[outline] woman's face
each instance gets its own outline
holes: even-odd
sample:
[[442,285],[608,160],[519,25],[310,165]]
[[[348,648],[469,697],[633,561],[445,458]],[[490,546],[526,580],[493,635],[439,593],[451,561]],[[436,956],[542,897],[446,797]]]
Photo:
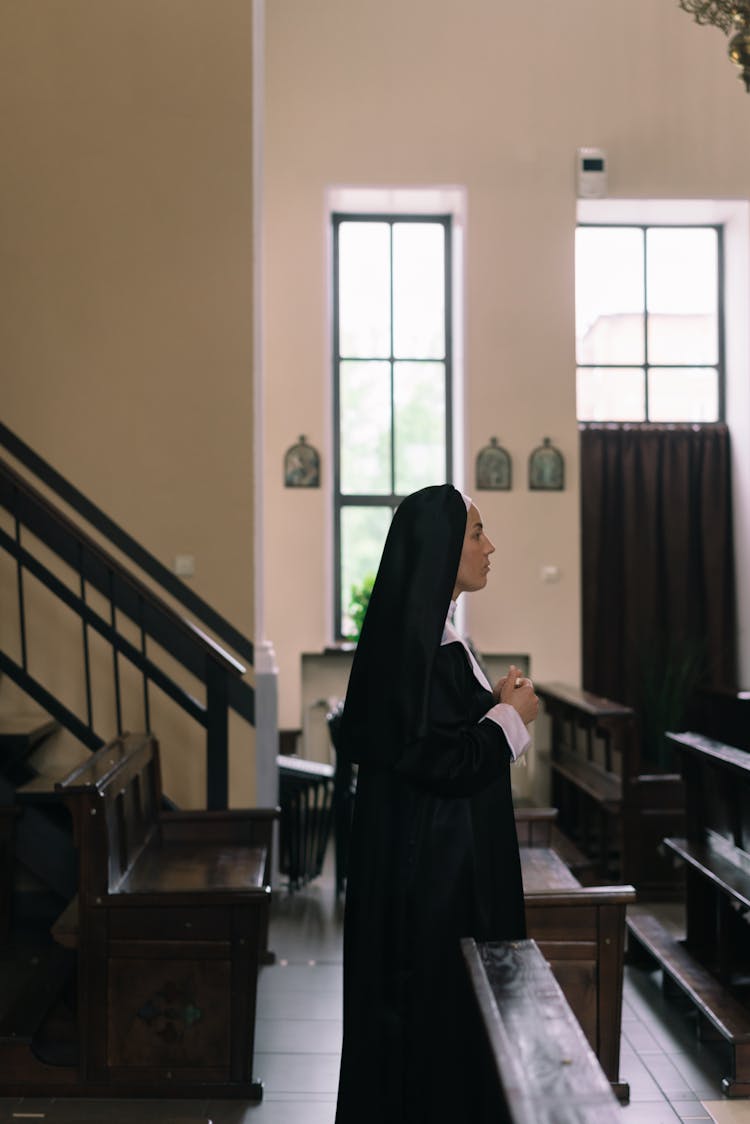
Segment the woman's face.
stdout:
[[485,587],[490,567],[489,557],[496,549],[484,531],[480,515],[476,507],[472,504],[467,515],[467,525],[453,595],[454,601],[461,592],[473,592]]

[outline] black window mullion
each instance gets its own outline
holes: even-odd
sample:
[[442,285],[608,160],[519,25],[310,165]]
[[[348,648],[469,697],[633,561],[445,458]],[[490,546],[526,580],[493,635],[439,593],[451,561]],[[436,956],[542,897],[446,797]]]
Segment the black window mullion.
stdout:
[[340,295],[339,268],[339,239],[341,216],[333,216],[333,289],[332,293],[333,365],[334,369],[333,390],[334,431],[333,437],[334,541],[334,609],[335,634],[341,633],[340,610],[342,596],[342,580],[341,484],[340,461],[341,450],[340,441],[340,385],[341,371],[339,303]]
[[643,296],[644,318],[644,365],[643,369],[644,379],[644,419],[647,423],[650,419],[649,398],[649,323],[648,300],[648,263],[647,259],[648,249],[647,226],[642,226],[643,252]]
[[444,372],[445,384],[444,389],[446,405],[445,418],[445,481],[451,480],[452,453],[452,412],[453,396],[452,373],[452,349],[453,345],[452,324],[452,264],[449,223],[444,222],[444,292],[445,296],[444,309]]
[[391,492],[395,495],[396,473],[396,455],[395,448],[396,428],[395,405],[395,359],[394,336],[394,235],[395,221],[391,221],[390,225],[389,284],[389,301],[390,323],[389,343],[390,399],[390,472]]
[[717,331],[718,335],[717,348],[718,409],[719,419],[723,420],[725,416],[726,397],[725,376],[725,364],[724,295],[725,282],[724,271],[724,233],[723,226],[716,226],[717,248]]

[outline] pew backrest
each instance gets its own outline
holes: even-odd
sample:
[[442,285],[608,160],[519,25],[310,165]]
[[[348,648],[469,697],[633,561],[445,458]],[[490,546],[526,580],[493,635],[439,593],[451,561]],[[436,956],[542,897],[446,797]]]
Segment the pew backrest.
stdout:
[[560,1119],[560,1108],[564,1106],[566,1124],[583,1124],[595,1118],[598,1124],[613,1124],[620,1119],[620,1109],[601,1066],[571,1010],[560,987],[534,940],[478,943],[468,937],[460,943],[489,1046],[498,1085],[498,1120],[512,1124],[542,1124]]

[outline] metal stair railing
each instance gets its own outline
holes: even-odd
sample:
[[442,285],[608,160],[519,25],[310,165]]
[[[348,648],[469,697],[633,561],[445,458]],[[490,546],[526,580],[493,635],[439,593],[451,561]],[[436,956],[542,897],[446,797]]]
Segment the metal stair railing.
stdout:
[[[110,643],[118,735],[122,733],[122,699],[120,661],[125,658],[141,674],[145,727],[150,727],[150,685],[157,686],[206,731],[208,808],[225,808],[228,800],[228,716],[231,709],[255,725],[254,689],[243,678],[245,666],[197,626],[184,618],[58,509],[6,462],[0,458],[0,506],[10,514],[15,533],[0,529],[0,548],[15,560],[20,640],[20,662],[0,649],[0,668],[34,700],[93,751],[106,741],[95,729],[92,701],[89,638],[91,630]],[[86,698],[86,716],[76,714],[29,671],[25,583],[27,574],[35,578],[80,618]],[[157,645],[205,686],[205,703],[198,701],[165,670],[151,649]],[[25,540],[32,535],[71,569],[77,578],[74,589],[55,574]],[[93,589],[105,598],[109,610],[107,618],[87,602],[87,589]],[[121,627],[121,617],[136,625],[141,643],[131,641]],[[202,610],[201,623],[214,630],[216,621]],[[252,657],[252,643],[244,637],[243,650]],[[202,602],[189,591],[180,600]],[[96,528],[105,533],[100,519]],[[149,575],[159,579],[150,566]]]
[[151,578],[195,619],[211,632],[229,650],[250,666],[254,665],[254,649],[251,641],[156,558],[5,425],[0,421],[0,445],[19,463],[89,525],[98,532],[139,570]]

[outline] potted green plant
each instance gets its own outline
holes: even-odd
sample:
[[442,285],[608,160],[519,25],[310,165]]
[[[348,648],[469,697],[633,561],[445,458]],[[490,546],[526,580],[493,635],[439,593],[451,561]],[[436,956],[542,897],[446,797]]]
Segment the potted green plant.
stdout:
[[358,583],[353,583],[350,594],[350,602],[348,610],[353,625],[353,629],[347,638],[355,643],[359,638],[375,579],[375,574],[368,574]]

